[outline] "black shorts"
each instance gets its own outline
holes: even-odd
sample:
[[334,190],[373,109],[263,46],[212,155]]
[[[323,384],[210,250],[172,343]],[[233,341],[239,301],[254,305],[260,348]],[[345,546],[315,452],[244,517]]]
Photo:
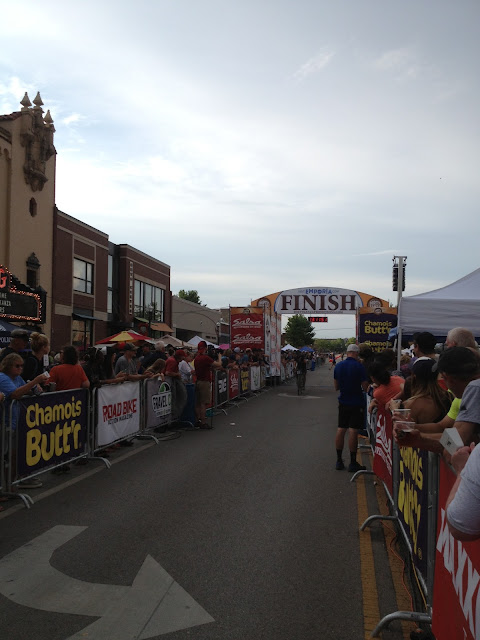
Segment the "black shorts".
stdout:
[[364,406],[354,406],[339,404],[338,411],[338,428],[364,429]]

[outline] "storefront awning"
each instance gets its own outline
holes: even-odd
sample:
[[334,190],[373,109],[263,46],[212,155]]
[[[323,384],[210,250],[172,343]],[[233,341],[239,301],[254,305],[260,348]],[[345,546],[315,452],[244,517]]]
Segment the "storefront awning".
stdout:
[[135,321],[142,323],[148,324],[149,320],[141,317],[134,317]]
[[73,319],[82,320],[93,320],[91,321],[99,320],[99,318],[83,314],[76,313],[72,313],[72,317]]
[[155,323],[151,323],[150,328],[155,331],[162,331],[160,332],[166,333],[173,332],[173,329],[171,328],[165,323],[153,322]]

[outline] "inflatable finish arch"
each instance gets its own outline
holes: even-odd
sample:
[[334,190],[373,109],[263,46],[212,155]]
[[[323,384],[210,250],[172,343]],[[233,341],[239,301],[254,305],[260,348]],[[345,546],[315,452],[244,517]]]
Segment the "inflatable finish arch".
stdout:
[[261,306],[279,314],[355,314],[357,309],[361,307],[380,308],[387,308],[391,305],[387,301],[372,295],[353,290],[331,287],[304,287],[270,294],[253,301],[251,306]]

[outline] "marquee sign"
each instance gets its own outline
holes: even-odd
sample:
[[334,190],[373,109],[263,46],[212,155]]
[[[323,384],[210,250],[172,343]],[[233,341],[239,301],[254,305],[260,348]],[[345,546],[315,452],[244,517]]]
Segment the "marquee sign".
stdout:
[[42,311],[42,299],[41,295],[22,285],[4,266],[0,265],[0,318],[4,318],[10,320],[17,320],[39,322],[43,322]]

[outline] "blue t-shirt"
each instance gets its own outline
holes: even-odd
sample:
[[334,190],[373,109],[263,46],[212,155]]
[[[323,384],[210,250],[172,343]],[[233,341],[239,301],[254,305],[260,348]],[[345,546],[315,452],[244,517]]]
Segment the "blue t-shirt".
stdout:
[[337,363],[334,370],[334,379],[337,381],[340,392],[338,398],[339,402],[344,405],[355,406],[362,406],[364,403],[364,393],[362,387],[362,382],[369,380],[364,365],[354,358],[348,357],[346,359]]
[[[4,404],[6,421],[8,418],[12,401],[9,396],[13,392],[18,388],[26,384],[21,376],[17,376],[13,379],[9,376],[3,373],[0,373],[0,392],[5,393],[5,402]],[[12,431],[16,429],[18,414],[18,405],[15,405],[11,417],[11,423]]]

